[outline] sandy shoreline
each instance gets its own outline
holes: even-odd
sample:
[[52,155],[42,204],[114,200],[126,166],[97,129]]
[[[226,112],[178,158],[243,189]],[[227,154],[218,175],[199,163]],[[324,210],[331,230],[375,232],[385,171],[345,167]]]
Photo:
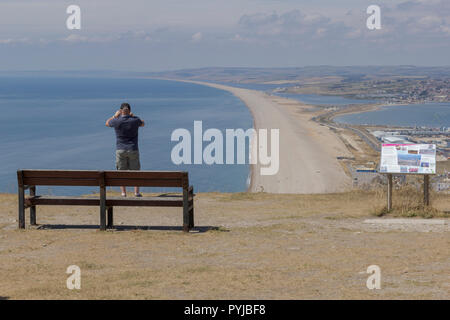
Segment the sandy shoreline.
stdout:
[[[337,160],[336,156],[348,156],[349,152],[344,145],[329,129],[310,120],[313,115],[309,112],[310,107],[297,101],[267,94],[261,91],[239,88],[219,84],[197,81],[183,81],[212,87],[230,92],[244,102],[252,114],[255,130],[264,129],[279,129],[280,137],[280,165],[278,173],[274,175],[260,175],[261,164],[251,165],[251,183],[249,192],[288,193],[301,193],[299,194],[341,192],[347,190],[350,184],[350,179],[344,172]],[[178,79],[165,79],[179,81]]]
[[409,104],[405,104],[399,103],[395,104],[375,103],[374,104],[358,105],[358,109],[350,108],[339,110],[340,111],[334,113],[330,118],[331,122],[338,123],[335,120],[336,117],[345,115],[356,114],[364,113],[369,112],[376,111],[380,110],[385,107],[391,107],[400,106],[413,105],[413,103]]

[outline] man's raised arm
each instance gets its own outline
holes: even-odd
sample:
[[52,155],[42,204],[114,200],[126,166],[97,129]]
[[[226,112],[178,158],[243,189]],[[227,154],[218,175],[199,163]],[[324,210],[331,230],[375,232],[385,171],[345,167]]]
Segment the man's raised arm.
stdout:
[[121,112],[119,111],[117,111],[114,116],[113,116],[106,120],[105,126],[106,125],[108,127],[110,127],[110,122],[114,119],[118,118],[120,116]]

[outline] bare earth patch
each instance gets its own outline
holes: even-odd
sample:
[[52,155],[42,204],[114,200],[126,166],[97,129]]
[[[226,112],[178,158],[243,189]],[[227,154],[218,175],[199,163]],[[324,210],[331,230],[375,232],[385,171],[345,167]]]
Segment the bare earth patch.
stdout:
[[[41,226],[21,231],[17,230],[17,196],[0,194],[0,297],[15,299],[221,299],[449,299],[450,243],[448,217],[439,217],[445,224],[410,224],[403,228],[401,224],[366,223],[366,219],[387,219],[371,216],[372,209],[384,202],[375,193],[355,191],[339,194],[293,195],[251,194],[198,194],[195,201],[196,229],[188,235],[180,231],[182,216],[180,209],[154,208],[115,208],[115,231],[98,232],[98,207],[37,207],[37,219]],[[81,290],[67,290],[66,285],[66,267],[77,264],[81,269]],[[367,290],[367,267],[374,264],[380,266],[382,275],[382,290]],[[448,210],[450,206],[448,197],[435,195],[432,200],[434,206],[440,210]]]

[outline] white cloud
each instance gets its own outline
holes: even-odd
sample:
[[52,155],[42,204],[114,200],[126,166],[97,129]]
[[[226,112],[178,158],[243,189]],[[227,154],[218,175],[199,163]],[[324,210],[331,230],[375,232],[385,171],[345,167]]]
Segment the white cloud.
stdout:
[[88,42],[89,39],[86,37],[76,34],[72,34],[62,39],[62,41],[64,41],[72,43],[84,42]]
[[[198,65],[215,64],[225,65],[231,61],[241,63],[236,57],[247,57],[250,65],[298,64],[315,62],[326,63],[365,63],[370,55],[376,61],[418,61],[422,63],[432,63],[434,57],[439,56],[439,61],[449,61],[445,56],[450,50],[450,0],[380,0],[382,30],[368,30],[366,26],[366,5],[358,0],[324,0],[318,1],[296,0],[286,1],[276,0],[194,0],[188,3],[181,0],[135,0],[132,6],[118,0],[101,0],[111,8],[103,11],[90,0],[79,0],[82,9],[83,29],[78,32],[68,32],[65,26],[65,4],[44,4],[44,0],[32,4],[27,0],[21,0],[24,8],[16,6],[16,0],[6,0],[11,4],[9,8],[2,3],[0,13],[1,28],[0,33],[0,43],[6,56],[8,46],[19,51],[22,47],[35,45],[44,53],[46,45],[50,48],[70,46],[73,51],[100,52],[100,61],[106,63],[102,55],[106,45],[123,49],[129,45],[152,50],[139,50],[165,61],[177,58],[168,67],[193,65],[196,60]],[[129,56],[138,56],[137,50],[130,50]],[[168,52],[183,52],[183,58]],[[113,67],[123,62],[119,59],[111,63]],[[197,10],[201,1],[203,11]],[[138,63],[134,60],[123,64]],[[163,64],[156,64],[160,69]]]
[[349,39],[356,39],[362,36],[362,32],[361,29],[355,29],[350,31],[345,34],[345,37]]
[[231,40],[236,41],[241,41],[245,40],[238,34],[235,34],[234,37],[233,36]]
[[248,38],[253,38],[258,37],[262,40],[279,42],[290,41],[306,41],[309,39],[317,39],[327,37],[339,38],[339,33],[342,35],[349,32],[348,27],[341,22],[330,18],[318,13],[306,13],[295,9],[283,13],[273,12],[269,14],[258,13],[251,15],[243,15],[238,22],[241,29],[240,33],[244,34]]
[[110,34],[98,34],[90,36],[79,34],[73,33],[63,37],[42,37],[33,39],[27,38],[12,38],[0,39],[0,44],[6,44],[4,45],[13,44],[37,44],[44,45],[58,43],[76,44],[83,43],[91,43],[95,44],[115,42],[122,41],[131,41],[148,42],[153,40],[152,34],[148,32],[142,31],[130,31],[119,34],[112,35]]
[[15,44],[26,44],[31,43],[31,40],[28,38],[9,38],[5,39],[0,39],[0,44],[6,44],[4,45]]
[[198,33],[193,34],[191,38],[193,42],[198,42],[202,40],[203,36],[204,35],[200,32],[196,32]]
[[440,26],[440,28],[441,32],[442,32],[450,36],[450,26]]
[[443,21],[442,20],[441,18],[434,16],[426,16],[421,18],[416,22],[421,25],[425,27],[433,27],[441,25]]

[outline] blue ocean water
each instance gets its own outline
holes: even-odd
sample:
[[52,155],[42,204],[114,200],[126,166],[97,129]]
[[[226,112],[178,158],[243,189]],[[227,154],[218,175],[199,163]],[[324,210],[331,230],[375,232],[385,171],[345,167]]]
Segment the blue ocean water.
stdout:
[[353,99],[340,96],[317,95],[315,94],[302,94],[280,93],[275,94],[283,97],[300,101],[307,104],[322,106],[341,106],[353,104],[363,104],[374,103],[378,102],[377,100],[365,99]]
[[441,127],[450,127],[450,103],[427,103],[425,104],[417,104],[397,106],[387,106],[375,111],[360,113],[343,115],[335,118],[336,122],[351,124],[391,125],[394,126],[422,126],[438,128]]
[[[257,83],[247,83],[231,82],[227,82],[215,81],[215,83],[246,89],[263,91],[270,92],[274,90],[275,89],[282,87],[290,87],[295,85],[297,84],[282,84],[284,85],[277,84]],[[209,80],[204,80],[207,81]]]
[[[241,101],[228,92],[200,85],[179,82],[148,79],[76,78],[63,77],[58,78],[30,76],[31,77],[0,77],[0,192],[15,192],[17,183],[16,173],[17,169],[73,169],[114,170],[115,138],[114,129],[105,126],[105,120],[114,114],[123,101],[131,104],[133,113],[145,120],[147,126],[141,129],[139,137],[142,170],[187,170],[196,191],[205,192],[209,191],[238,192],[246,190],[249,171],[249,165],[174,165],[171,160],[171,151],[176,142],[171,142],[171,132],[178,128],[185,128],[193,133],[194,120],[203,120],[203,130],[214,128],[222,130],[239,128],[248,129],[254,125],[250,112]],[[40,191],[55,194],[83,194],[99,191],[94,188],[66,187],[52,187],[48,189],[42,187]],[[157,191],[172,191],[168,188]]]

